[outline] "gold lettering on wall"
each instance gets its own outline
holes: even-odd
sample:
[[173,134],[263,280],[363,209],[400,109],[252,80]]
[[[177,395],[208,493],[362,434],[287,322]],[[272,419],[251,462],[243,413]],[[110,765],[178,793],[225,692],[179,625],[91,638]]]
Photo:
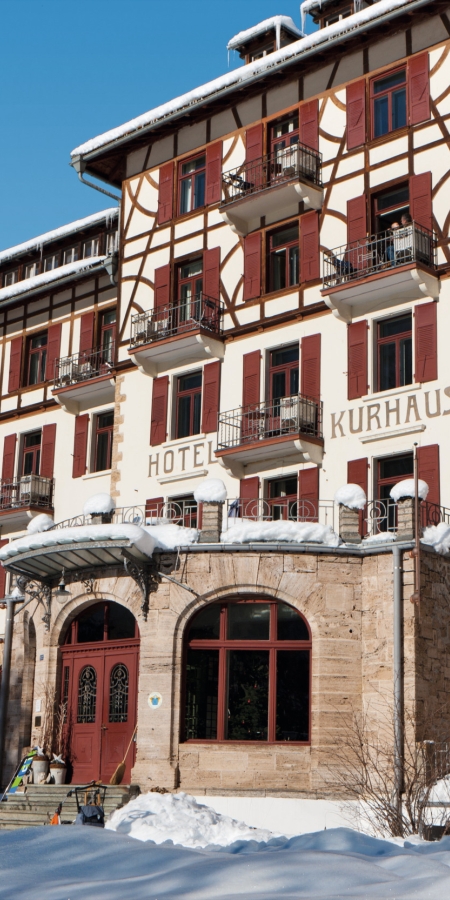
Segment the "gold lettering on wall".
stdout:
[[338,414],[333,413],[331,414],[332,426],[332,439],[337,437],[336,429],[339,428],[341,436],[345,436],[344,430],[341,422],[345,414],[345,411],[342,411],[340,414],[338,419],[336,421],[336,415]]
[[331,438],[344,437],[348,434],[359,434],[365,431],[370,432],[382,429],[381,417],[385,420],[386,429],[403,425],[413,425],[418,422],[422,422],[424,418],[429,419],[450,414],[450,409],[442,409],[441,396],[441,389],[446,398],[450,399],[450,386],[444,388],[418,393],[405,394],[397,398],[392,398],[384,400],[384,416],[380,414],[382,404],[377,402],[367,405],[367,416],[365,420],[363,406],[349,409],[338,413],[331,413]]
[[370,431],[372,430],[372,421],[375,420],[377,424],[377,429],[381,429],[381,424],[379,416],[380,408],[380,403],[375,403],[377,404],[372,404],[367,407],[367,414],[368,412],[367,421],[367,430]]
[[[149,474],[150,478],[154,473],[157,477],[159,473],[159,452],[158,454],[157,452],[156,457],[154,461],[152,453],[149,458]],[[155,467],[155,471],[153,474],[152,470],[152,467]]]
[[[354,409],[349,410],[349,429],[352,434],[358,433],[362,432],[363,428],[363,421],[364,407],[359,407],[358,410],[352,410]],[[354,428],[353,414],[358,412],[359,416],[358,427]]]
[[386,427],[390,427],[391,423],[390,418],[393,413],[396,417],[395,425],[400,425],[400,400],[398,399],[394,402],[394,407],[391,408],[389,400],[385,400],[386,422]]
[[193,462],[194,467],[200,467],[204,465],[204,461],[199,459],[199,455],[200,451],[204,448],[204,443],[200,443],[198,444],[194,444],[194,464]]
[[410,418],[411,412],[414,411],[415,421],[422,421],[418,410],[417,399],[416,394],[408,395],[407,402],[407,410],[406,414],[405,423],[410,423]]
[[436,411],[431,413],[430,408],[429,400],[430,392],[424,392],[425,402],[425,409],[427,418],[433,418],[437,416],[440,416],[441,412],[440,399],[440,390],[435,390],[436,398]]
[[171,449],[164,452],[164,473],[169,474],[173,472],[174,466],[174,453]]
[[182,466],[181,471],[185,471],[186,465],[185,467],[185,462],[186,454],[190,449],[189,445],[188,447],[184,447],[178,448],[178,453],[181,454],[181,461],[182,459],[181,466]]

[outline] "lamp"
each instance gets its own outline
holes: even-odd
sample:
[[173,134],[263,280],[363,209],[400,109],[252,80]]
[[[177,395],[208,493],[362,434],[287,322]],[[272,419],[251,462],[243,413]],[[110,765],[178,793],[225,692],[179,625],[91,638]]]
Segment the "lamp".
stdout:
[[70,592],[66,588],[64,577],[64,567],[62,570],[61,579],[55,592],[55,597],[58,601],[58,602],[62,604],[66,602],[71,596]]

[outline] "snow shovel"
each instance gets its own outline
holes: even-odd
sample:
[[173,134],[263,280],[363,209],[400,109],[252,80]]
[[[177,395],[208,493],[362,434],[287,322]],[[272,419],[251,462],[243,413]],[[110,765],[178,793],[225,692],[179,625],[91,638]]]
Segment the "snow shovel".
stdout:
[[110,779],[109,785],[117,785],[121,784],[125,771],[127,755],[128,755],[131,745],[135,737],[137,730],[137,726],[136,726],[124,756],[123,760],[117,767]]

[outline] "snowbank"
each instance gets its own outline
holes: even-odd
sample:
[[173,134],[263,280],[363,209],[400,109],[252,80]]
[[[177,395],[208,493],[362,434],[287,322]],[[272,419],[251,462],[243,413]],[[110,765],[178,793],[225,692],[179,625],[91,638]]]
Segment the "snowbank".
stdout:
[[368,536],[363,539],[363,544],[372,543],[376,543],[391,542],[395,541],[396,537],[394,533],[386,531],[388,532],[382,532]]
[[[405,479],[394,485],[390,492],[390,496],[393,500],[398,502],[400,499],[407,498],[415,498],[415,486],[414,479]],[[428,494],[429,489],[428,484],[424,481],[418,478],[418,494],[420,499],[425,500]]]
[[221,503],[225,502],[227,495],[227,491],[224,483],[221,479],[213,478],[209,478],[202,482],[194,491],[194,497],[197,503],[203,502],[204,503],[212,502]]
[[238,841],[267,841],[274,837],[273,833],[265,830],[252,828],[227,816],[221,815],[211,808],[197,802],[195,798],[184,793],[172,794],[145,793],[113,813],[106,825],[106,828],[128,835],[141,841],[152,841],[158,845],[170,840],[173,844],[193,848],[204,848],[211,845],[226,847]]
[[230,39],[227,45],[227,50],[233,50],[238,48],[250,40],[259,35],[264,33],[272,28],[276,29],[277,37],[277,43],[280,43],[279,35],[282,26],[290,32],[300,38],[305,36],[303,32],[299,30],[290,16],[278,15],[262,21],[254,26],[240,32]]
[[290,542],[299,543],[308,542],[325,544],[335,547],[341,543],[339,536],[330,527],[311,522],[295,522],[285,521],[263,522],[229,519],[229,523],[234,522],[221,536],[222,543],[246,543],[263,541],[272,542]]
[[155,543],[155,549],[160,549],[169,551],[177,549],[178,547],[196,543],[198,539],[198,530],[168,523],[169,524],[147,525],[141,527],[151,536]]
[[127,540],[145,555],[151,557],[154,547],[154,541],[148,533],[140,526],[129,524],[116,525],[112,524],[104,525],[88,525],[71,527],[53,530],[43,533],[33,534],[14,540],[0,549],[0,560],[5,560],[27,551],[41,548],[74,543],[81,543],[89,541]]
[[55,523],[52,517],[47,514],[43,513],[31,519],[27,527],[28,534],[35,534],[46,531],[53,527]]
[[363,489],[358,485],[351,483],[344,485],[336,491],[334,499],[337,504],[342,505],[355,510],[362,510],[366,504],[367,498]]
[[426,544],[434,547],[437,552],[443,554],[450,552],[450,526],[446,523],[443,522],[436,525],[429,526],[424,529],[421,541]]
[[106,256],[100,256],[76,261],[39,274],[30,278],[17,282],[14,284],[0,289],[0,301],[4,300],[29,291],[43,287],[64,277],[71,275],[79,274],[92,268],[105,260]]
[[94,495],[85,502],[83,509],[84,515],[105,514],[112,512],[115,508],[115,503],[109,494],[103,492]]

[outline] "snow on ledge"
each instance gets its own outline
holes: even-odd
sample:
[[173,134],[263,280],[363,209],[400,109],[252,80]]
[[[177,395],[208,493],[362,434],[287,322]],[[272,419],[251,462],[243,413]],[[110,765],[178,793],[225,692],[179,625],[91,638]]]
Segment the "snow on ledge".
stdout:
[[311,522],[294,522],[286,521],[262,522],[242,520],[231,520],[235,523],[221,534],[221,542],[230,544],[237,543],[270,542],[276,543],[280,542],[301,543],[307,542],[324,544],[334,547],[340,546],[341,540],[331,527]]
[[40,250],[44,244],[47,244],[89,227],[104,220],[106,221],[106,227],[114,221],[118,214],[118,208],[114,207],[102,211],[64,225],[24,242],[1,251],[0,252],[0,264],[12,258],[33,250]]
[[[415,484],[414,479],[405,479],[394,485],[390,492],[390,496],[394,501],[398,501],[404,498],[415,498]],[[418,483],[418,494],[420,499],[425,500],[428,494],[429,488],[427,483],[419,478]]]
[[115,524],[107,524],[105,525],[85,525],[53,530],[42,533],[28,535],[13,541],[0,549],[0,560],[4,561],[27,551],[66,544],[87,542],[88,541],[127,540],[146,556],[151,557],[155,545],[155,541],[148,532],[139,526],[130,524],[119,525]]
[[197,543],[199,533],[197,529],[184,527],[169,522],[165,524],[157,524],[153,525],[149,524],[141,527],[151,536],[155,544],[155,549],[159,549],[167,551],[175,550],[179,547]]
[[383,543],[394,542],[396,538],[395,534],[391,532],[382,532],[368,536],[363,539],[362,544],[372,544]]
[[300,38],[305,36],[303,32],[296,26],[293,20],[290,16],[279,15],[270,17],[251,27],[236,34],[227,44],[227,49],[232,50],[237,49],[245,43],[272,28],[276,29],[278,44],[279,42],[279,34],[282,26],[289,31]]
[[85,502],[83,509],[83,515],[106,514],[111,513],[115,508],[115,504],[111,496],[108,493],[102,492],[94,495]]
[[14,284],[0,289],[0,301],[10,298],[47,285],[67,276],[79,274],[92,268],[105,260],[107,256],[100,256],[76,261],[39,274],[30,278],[17,282]]
[[424,529],[421,541],[423,543],[432,546],[438,553],[443,554],[450,552],[450,526],[444,522],[443,522],[436,525],[429,526]]
[[337,490],[334,497],[334,501],[338,504],[354,510],[362,510],[366,504],[367,498],[363,489],[358,485],[352,483],[348,483]]
[[52,517],[47,514],[43,513],[32,518],[27,527],[27,534],[35,534],[47,531],[52,528],[53,528],[55,523]]
[[209,478],[202,482],[194,491],[194,497],[197,503],[224,503],[227,497],[227,491],[224,483],[221,479],[215,478]]

